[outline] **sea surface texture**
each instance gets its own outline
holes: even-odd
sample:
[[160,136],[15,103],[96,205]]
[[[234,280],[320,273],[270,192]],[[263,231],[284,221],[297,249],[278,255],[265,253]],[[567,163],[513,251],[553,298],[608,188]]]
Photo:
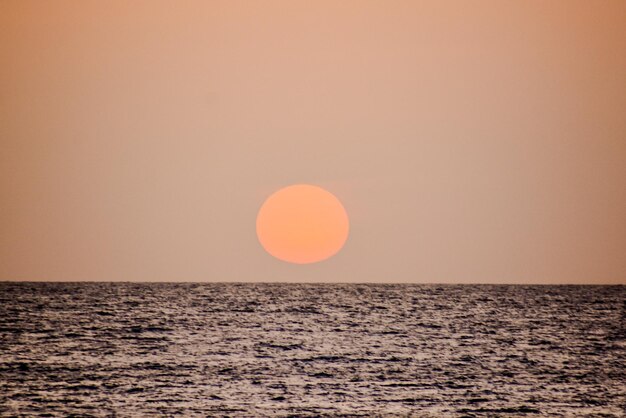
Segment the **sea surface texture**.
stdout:
[[0,283],[0,416],[243,416],[338,416],[513,417],[517,416],[624,417],[626,408],[626,286],[570,286],[243,284]]

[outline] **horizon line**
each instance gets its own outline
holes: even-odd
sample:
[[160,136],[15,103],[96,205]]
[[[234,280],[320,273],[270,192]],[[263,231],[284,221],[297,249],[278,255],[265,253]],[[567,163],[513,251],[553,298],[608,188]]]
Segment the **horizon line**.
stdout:
[[626,283],[524,283],[520,282],[514,283],[492,282],[411,282],[404,281],[392,282],[378,282],[374,281],[360,282],[346,282],[300,281],[192,281],[161,281],[139,280],[0,280],[0,283],[23,283],[27,284],[40,283],[58,283],[62,284],[79,283],[103,283],[112,284],[116,283],[125,284],[135,283],[140,284],[305,284],[338,285],[434,285],[449,286],[470,285],[493,286],[626,286]]

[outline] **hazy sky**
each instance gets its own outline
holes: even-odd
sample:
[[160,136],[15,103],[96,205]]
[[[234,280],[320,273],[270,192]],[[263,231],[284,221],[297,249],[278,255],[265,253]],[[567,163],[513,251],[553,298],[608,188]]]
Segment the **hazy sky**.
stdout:
[[[502,1],[389,1],[53,1],[1,0],[0,9],[0,280],[308,281],[599,283],[626,283],[626,0]],[[269,193],[293,183],[312,183],[328,189],[342,201],[351,219],[351,233],[345,248],[333,258],[314,265],[291,265],[273,258],[260,247],[255,234],[256,213]]]

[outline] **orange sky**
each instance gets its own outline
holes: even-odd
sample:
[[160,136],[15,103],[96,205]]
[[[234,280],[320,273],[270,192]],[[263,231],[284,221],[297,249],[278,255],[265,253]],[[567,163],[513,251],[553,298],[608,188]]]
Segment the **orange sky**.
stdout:
[[[434,1],[57,1],[3,0],[0,11],[0,280],[310,281],[333,281],[533,283],[626,283],[626,2],[622,0]],[[291,265],[272,258],[260,246],[255,235],[255,216],[264,199],[277,189],[295,183],[318,184],[339,197],[350,216],[350,236],[344,249],[332,259],[313,265]]]

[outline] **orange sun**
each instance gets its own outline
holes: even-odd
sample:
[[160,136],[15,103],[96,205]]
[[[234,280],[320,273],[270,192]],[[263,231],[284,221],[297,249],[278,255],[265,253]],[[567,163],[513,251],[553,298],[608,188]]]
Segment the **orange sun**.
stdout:
[[302,264],[318,262],[333,256],[342,248],[348,236],[349,228],[349,220],[343,205],[333,194],[317,186],[300,184],[283,188],[269,196],[260,209],[257,217],[256,228],[258,238],[262,246],[268,253],[281,260],[293,263]]

